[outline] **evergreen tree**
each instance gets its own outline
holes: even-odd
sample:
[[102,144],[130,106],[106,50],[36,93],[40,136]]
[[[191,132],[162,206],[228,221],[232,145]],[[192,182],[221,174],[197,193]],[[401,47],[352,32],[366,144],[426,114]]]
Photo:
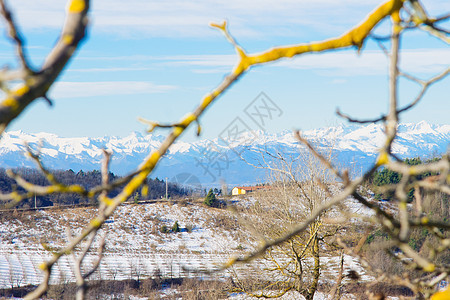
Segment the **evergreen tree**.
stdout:
[[210,189],[204,201],[204,204],[210,207],[215,207],[217,204],[217,200],[214,193],[212,189]]
[[[381,170],[377,170],[374,174],[372,178],[372,182],[375,186],[392,185],[398,184],[402,178],[402,174],[396,172],[388,169],[384,168]],[[389,191],[384,193],[379,193],[375,195],[375,199],[379,200],[382,199],[391,200],[394,195],[394,191]],[[403,161],[410,166],[419,165],[424,164],[419,156],[415,158],[407,158]],[[421,180],[429,176],[436,175],[436,173],[426,172],[428,173],[420,174],[415,176],[417,180]],[[414,198],[414,188],[411,188],[408,192],[408,202],[412,202]],[[433,159],[426,162],[431,162],[437,159]]]

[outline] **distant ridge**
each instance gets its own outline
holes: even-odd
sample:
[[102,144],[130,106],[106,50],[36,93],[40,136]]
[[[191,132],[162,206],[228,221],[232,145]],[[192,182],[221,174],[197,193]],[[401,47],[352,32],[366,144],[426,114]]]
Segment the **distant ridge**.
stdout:
[[[298,144],[290,130],[274,134],[258,131],[246,133],[238,139],[212,140],[201,139],[192,143],[178,142],[171,147],[169,153],[161,162],[153,176],[178,178],[189,175],[203,184],[218,183],[222,180],[230,184],[244,184],[264,181],[267,172],[250,166],[236,155],[237,152],[248,160],[258,160],[258,153],[252,150],[264,148],[269,151],[278,151],[292,156],[305,149]],[[65,138],[49,133],[39,133],[31,134],[20,131],[5,132],[0,142],[0,166],[4,168],[25,167],[34,167],[33,163],[24,157],[25,149],[24,140],[34,149],[41,147],[41,158],[46,166],[53,169],[91,170],[99,168],[102,157],[102,148],[112,150],[114,154],[111,164],[111,172],[122,175],[136,168],[145,157],[162,143],[164,136],[155,134],[147,135],[135,132],[125,137],[108,136],[97,138],[80,137]],[[333,153],[341,165],[364,169],[375,160],[377,151],[384,141],[383,126],[379,124],[371,124],[363,126],[345,125],[317,129],[301,132],[304,136],[319,149],[328,149],[333,146]],[[418,123],[400,124],[398,128],[398,136],[393,145],[393,152],[401,157],[429,157],[446,153],[450,142],[450,125],[435,125],[423,121]]]

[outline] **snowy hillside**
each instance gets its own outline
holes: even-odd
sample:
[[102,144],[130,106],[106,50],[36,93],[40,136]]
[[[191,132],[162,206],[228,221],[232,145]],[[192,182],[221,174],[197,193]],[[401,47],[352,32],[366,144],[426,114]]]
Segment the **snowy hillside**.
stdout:
[[[260,130],[222,139],[199,140],[192,143],[178,142],[171,147],[167,156],[163,159],[153,176],[166,177],[173,181],[184,182],[195,184],[208,184],[219,183],[221,179],[230,184],[241,184],[265,181],[266,172],[252,167],[240,158],[244,157],[247,161],[260,161],[261,151],[256,150],[278,151],[290,156],[294,156],[304,149],[295,139],[291,131],[287,131],[271,135]],[[102,157],[101,149],[105,148],[113,151],[111,169],[114,173],[122,175],[136,168],[145,157],[162,143],[164,136],[155,134],[145,135],[135,132],[125,137],[108,136],[97,138],[80,137],[74,138],[67,138],[48,133],[29,134],[19,131],[13,131],[4,134],[0,142],[0,163],[2,167],[19,167],[23,166],[34,167],[33,163],[24,157],[25,150],[24,141],[28,142],[33,149],[41,148],[41,157],[46,166],[55,169],[91,170],[99,168]],[[333,153],[340,165],[351,166],[355,172],[363,169],[374,161],[378,148],[382,145],[384,137],[382,124],[372,124],[364,126],[339,126],[306,131],[301,134],[323,151],[332,148]],[[450,139],[450,125],[433,125],[423,121],[417,124],[401,124],[398,129],[399,133],[393,147],[394,153],[402,157],[428,157],[446,152]]]
[[[125,205],[118,208],[115,214],[104,225],[99,234],[107,238],[101,266],[95,274],[94,279],[120,280],[134,278],[138,274],[143,278],[159,273],[167,277],[193,277],[198,275],[187,270],[206,270],[215,268],[235,255],[241,255],[247,252],[257,244],[251,232],[237,222],[237,217],[230,210],[214,209],[193,203],[157,203],[155,204]],[[94,207],[57,210],[44,210],[14,215],[4,215],[0,227],[0,289],[42,282],[43,275],[38,266],[52,255],[40,243],[46,243],[51,249],[59,249],[67,242],[66,228],[70,228],[72,233],[79,233],[89,220],[91,216],[97,214]],[[64,281],[71,282],[75,280],[72,257],[64,256],[56,265],[50,281],[53,285]],[[328,267],[324,276],[333,280],[338,269],[338,257],[323,257],[323,261]],[[348,255],[345,262],[345,271],[356,270],[361,274],[365,274],[359,262]],[[175,221],[179,222],[181,233],[161,233],[162,226],[172,227]],[[239,265],[232,270],[241,276],[249,275],[250,269],[245,265]],[[96,258],[96,251],[88,253],[87,262],[93,262]],[[213,275],[217,277],[228,277],[233,273],[225,272]],[[364,275],[363,280],[367,281],[374,278]],[[94,248],[99,246],[98,239],[94,244]],[[348,204],[353,208],[358,208],[353,204]],[[260,260],[254,264],[262,264]]]

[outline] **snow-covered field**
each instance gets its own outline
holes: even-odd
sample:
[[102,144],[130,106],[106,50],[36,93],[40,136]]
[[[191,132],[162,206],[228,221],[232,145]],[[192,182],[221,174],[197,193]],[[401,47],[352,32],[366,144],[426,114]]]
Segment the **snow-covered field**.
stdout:
[[[126,205],[119,207],[113,217],[109,219],[100,232],[99,237],[106,236],[106,245],[102,262],[98,271],[93,275],[93,279],[104,279],[117,280],[153,277],[158,274],[168,278],[205,276],[194,271],[210,270],[225,262],[232,257],[246,252],[256,245],[249,232],[238,226],[236,217],[229,210],[208,208],[200,204],[182,203],[178,204],[162,203],[150,204]],[[60,249],[67,241],[67,227],[72,234],[79,233],[83,227],[96,213],[96,208],[76,208],[60,210],[50,210],[22,213],[3,219],[0,223],[0,288],[8,288],[39,283],[42,279],[42,274],[38,266],[52,255],[44,249],[43,242],[51,249]],[[54,268],[51,280],[53,284],[74,281],[73,256],[63,256]],[[338,257],[322,257],[322,263],[327,266],[323,271],[323,276],[333,283],[338,272]],[[358,261],[346,255],[344,273],[354,269],[362,276],[362,280],[369,281],[374,278],[365,275]],[[163,233],[160,229],[164,226],[170,229],[177,220],[182,230],[178,233]],[[247,276],[250,269],[243,265],[238,265],[234,270],[241,276]],[[87,256],[85,266],[89,268],[97,257],[95,250]],[[230,273],[227,271],[213,275],[216,277],[229,277]],[[350,203],[353,212],[362,212],[355,203]],[[243,295],[232,295],[232,299],[242,299]],[[326,299],[325,295],[318,294],[315,299]],[[99,242],[95,241],[94,248],[98,247]],[[284,299],[293,299],[287,295]],[[263,263],[257,260],[256,264]]]
[[[207,208],[195,205],[172,205],[168,203],[159,203],[155,204],[127,205],[120,207],[111,219],[109,219],[98,236],[106,236],[107,241],[101,266],[96,275],[104,279],[132,279],[139,271],[141,276],[150,276],[158,272],[165,276],[191,276],[186,269],[198,270],[211,269],[228,259],[250,245],[244,236],[230,230],[214,228],[214,224],[228,222],[232,225],[236,221],[229,211]],[[77,208],[61,210],[49,210],[26,213],[19,217],[12,217],[0,223],[0,287],[8,287],[40,282],[41,274],[38,265],[52,255],[43,247],[42,243],[53,249],[61,248],[67,240],[67,227],[74,234],[79,233],[82,228],[97,211],[93,208]],[[66,256],[57,264],[51,282],[74,280],[72,265],[73,256]],[[182,231],[180,233],[161,233],[163,225],[170,229],[177,220]],[[86,259],[88,266],[95,260],[97,253],[93,252]],[[99,246],[97,241],[93,246]]]

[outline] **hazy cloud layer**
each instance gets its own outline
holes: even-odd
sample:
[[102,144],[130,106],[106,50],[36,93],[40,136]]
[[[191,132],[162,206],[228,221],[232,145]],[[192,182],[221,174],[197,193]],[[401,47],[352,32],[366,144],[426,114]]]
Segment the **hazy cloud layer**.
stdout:
[[[92,4],[91,19],[95,30],[101,30],[110,34],[137,36],[143,35],[150,36],[175,37],[198,37],[216,34],[207,26],[211,21],[218,22],[225,19],[229,20],[235,34],[246,37],[281,36],[303,36],[310,29],[331,34],[341,32],[357,23],[381,1],[374,0],[363,1],[353,0],[338,1],[332,0],[281,0],[277,1],[261,0],[237,0],[157,1],[131,0],[126,2],[118,0],[93,0]],[[46,28],[60,28],[64,20],[65,1],[59,0],[48,0],[34,1],[16,0],[10,2],[11,7],[17,8],[17,15],[23,28],[35,29]],[[431,13],[445,11],[450,8],[450,3],[446,1],[426,1],[425,5]]]

